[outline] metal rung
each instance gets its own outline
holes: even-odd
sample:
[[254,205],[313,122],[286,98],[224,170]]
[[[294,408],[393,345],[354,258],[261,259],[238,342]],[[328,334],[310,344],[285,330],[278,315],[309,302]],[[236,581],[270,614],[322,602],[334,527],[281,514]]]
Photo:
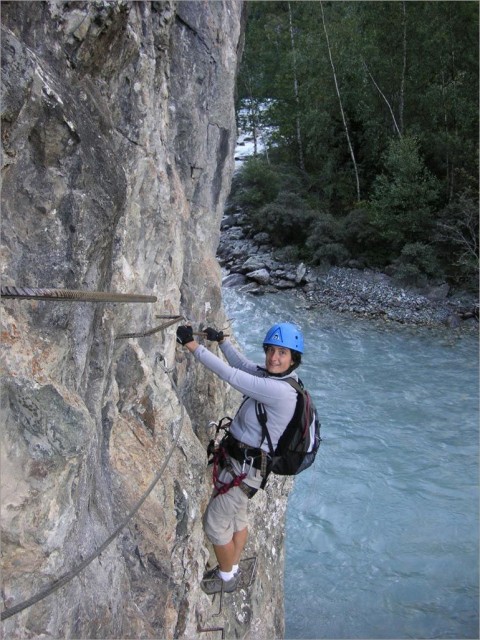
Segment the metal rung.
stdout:
[[[253,556],[242,560],[241,559],[239,564],[242,569],[242,573],[237,590],[240,588],[248,589],[251,585],[254,579],[257,562],[257,556]],[[216,617],[220,616],[222,612],[224,590],[223,589],[219,592],[215,593],[212,602],[212,604],[215,600],[215,596],[219,593],[219,608],[217,612],[211,615],[212,617]],[[247,564],[246,568],[243,567]]]
[[[240,566],[245,563],[250,563],[250,567],[246,570],[241,572],[243,573],[240,583],[244,588],[249,588],[254,580],[257,563],[257,556],[251,556],[253,557],[246,558],[240,561]],[[248,575],[248,581],[246,580]]]
[[197,630],[199,633],[208,632],[213,632],[220,631],[222,632],[221,636],[222,640],[224,640],[225,636],[225,631],[224,627],[218,627],[202,628],[198,625]]

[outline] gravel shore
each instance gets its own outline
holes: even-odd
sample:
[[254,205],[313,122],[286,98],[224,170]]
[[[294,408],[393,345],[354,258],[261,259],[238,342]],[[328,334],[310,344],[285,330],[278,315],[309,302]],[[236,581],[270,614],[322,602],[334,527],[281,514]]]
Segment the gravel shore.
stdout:
[[238,225],[234,216],[223,220],[221,239],[217,254],[220,263],[225,271],[224,286],[240,286],[255,295],[260,295],[268,291],[294,289],[303,296],[310,308],[324,307],[343,313],[411,325],[444,327],[471,332],[478,332],[478,301],[473,294],[462,292],[451,292],[447,284],[431,286],[421,290],[403,287],[386,274],[371,270],[362,270],[339,267],[324,269],[307,267],[301,263],[279,261],[271,247],[267,245],[268,236],[260,234],[251,238],[246,237],[247,229]]

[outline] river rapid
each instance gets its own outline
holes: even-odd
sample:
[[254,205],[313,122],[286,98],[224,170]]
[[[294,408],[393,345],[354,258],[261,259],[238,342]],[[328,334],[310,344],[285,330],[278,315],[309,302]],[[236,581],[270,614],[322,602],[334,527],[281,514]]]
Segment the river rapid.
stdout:
[[288,502],[285,583],[286,639],[397,638],[478,638],[478,513],[478,345],[476,336],[458,334],[453,330],[412,327],[355,319],[325,311],[304,308],[293,292],[256,297],[229,287],[223,291],[225,306],[235,334],[245,354],[258,362],[263,362],[262,340],[268,328],[276,321],[294,321],[304,330],[306,353],[298,373],[311,392],[321,416],[323,441],[314,466],[297,478]]

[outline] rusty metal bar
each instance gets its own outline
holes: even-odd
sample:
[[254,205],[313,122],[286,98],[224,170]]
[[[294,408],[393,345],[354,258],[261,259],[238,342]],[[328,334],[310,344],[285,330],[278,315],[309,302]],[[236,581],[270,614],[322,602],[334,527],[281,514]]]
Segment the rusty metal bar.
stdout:
[[183,320],[183,316],[164,316],[172,319],[160,325],[149,330],[143,332],[139,332],[127,333],[118,335],[115,339],[124,339],[131,338],[146,337],[154,334],[174,324]]
[[201,628],[199,625],[196,630],[200,633],[221,631],[222,633],[221,638],[224,640],[225,636],[225,631],[224,627],[219,627]]
[[14,298],[23,299],[30,299],[52,301],[95,302],[126,303],[152,303],[158,301],[156,296],[127,293],[120,293],[93,291],[62,289],[34,288],[29,287],[1,286],[0,294],[2,298],[10,299]]

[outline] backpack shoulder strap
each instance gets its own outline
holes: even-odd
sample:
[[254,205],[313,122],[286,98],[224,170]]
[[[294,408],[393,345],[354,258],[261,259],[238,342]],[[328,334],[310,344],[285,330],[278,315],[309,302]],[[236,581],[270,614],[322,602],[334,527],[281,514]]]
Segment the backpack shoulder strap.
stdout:
[[294,378],[290,377],[282,380],[288,383],[299,393],[304,393],[304,387],[303,383],[300,379],[296,380]]
[[267,426],[267,413],[264,405],[260,402],[256,401],[255,405],[256,415],[259,422],[262,428],[262,439],[261,444],[266,438],[268,445],[270,454],[273,458],[274,453],[273,444]]
[[[256,400],[255,408],[256,410],[256,415],[259,422],[262,428],[262,443],[266,438],[269,448],[270,454],[273,458],[274,452],[273,445],[267,426],[267,412],[264,405]],[[304,389],[303,384],[300,379],[296,380],[290,377],[282,380],[289,383],[298,393],[304,393]]]
[[[264,405],[256,400],[255,408],[256,406],[256,416],[262,428],[262,439],[261,444],[266,439],[268,444],[271,457],[273,459],[275,452],[273,448],[273,444],[267,426],[267,412]],[[298,393],[304,393],[303,388],[303,384],[300,379],[298,381],[293,378],[286,378],[281,381],[288,382]],[[260,488],[264,490],[270,471],[268,468]]]

